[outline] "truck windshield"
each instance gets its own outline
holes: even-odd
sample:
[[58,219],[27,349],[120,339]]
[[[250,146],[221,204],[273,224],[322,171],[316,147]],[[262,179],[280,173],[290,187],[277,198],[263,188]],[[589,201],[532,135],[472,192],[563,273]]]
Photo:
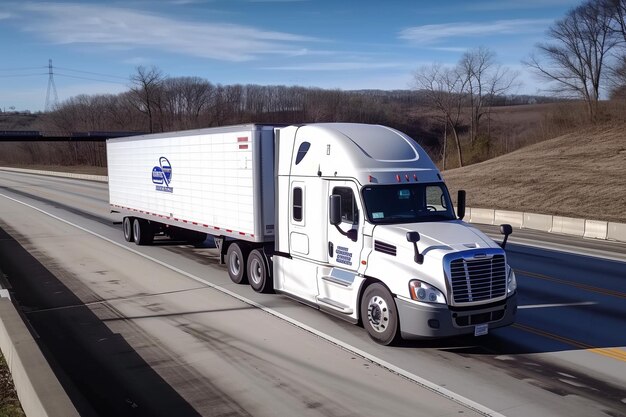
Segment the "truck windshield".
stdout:
[[374,224],[385,224],[406,223],[454,220],[455,216],[447,189],[443,183],[431,183],[427,184],[402,184],[369,186],[363,187],[362,192],[366,213],[370,222]]

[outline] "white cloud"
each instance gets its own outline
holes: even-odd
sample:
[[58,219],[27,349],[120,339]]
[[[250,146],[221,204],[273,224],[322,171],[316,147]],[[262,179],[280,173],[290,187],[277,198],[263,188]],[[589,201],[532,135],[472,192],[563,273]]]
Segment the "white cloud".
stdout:
[[514,19],[510,20],[501,20],[490,22],[465,22],[451,23],[427,25],[412,27],[402,30],[399,34],[399,38],[414,43],[418,43],[424,45],[437,43],[452,38],[456,38],[501,35],[511,35],[535,33],[545,30],[553,21],[550,19]]
[[221,23],[184,21],[130,9],[78,4],[66,4],[39,3],[24,5],[22,9],[30,14],[30,23],[24,26],[25,30],[39,34],[52,43],[61,44],[82,44],[101,45],[108,48],[124,48],[135,49],[141,47],[198,57],[237,62],[251,60],[263,54],[287,55],[298,54],[302,49],[302,44],[319,40],[314,38],[306,37],[288,33],[262,30],[249,26]]
[[318,63],[311,63],[298,65],[288,66],[266,67],[261,69],[267,70],[294,71],[336,71],[359,70],[384,69],[389,68],[397,68],[405,65],[406,64],[394,63],[374,63],[352,62],[322,62]]
[[496,0],[494,1],[480,1],[468,2],[465,10],[486,11],[520,10],[527,9],[534,9],[547,8],[557,6],[569,6],[574,7],[580,4],[580,0],[535,0],[513,1],[508,1]]
[[12,18],[12,14],[5,12],[0,12],[0,20]]

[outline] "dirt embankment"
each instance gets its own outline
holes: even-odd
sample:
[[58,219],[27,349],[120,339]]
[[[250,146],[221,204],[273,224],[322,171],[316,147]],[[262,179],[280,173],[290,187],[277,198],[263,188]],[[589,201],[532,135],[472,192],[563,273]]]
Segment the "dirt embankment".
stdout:
[[530,146],[500,157],[467,167],[444,171],[443,175],[453,195],[460,188],[468,191],[468,206],[530,212],[619,222],[626,223],[626,125],[614,125],[607,127],[596,127],[565,135]]

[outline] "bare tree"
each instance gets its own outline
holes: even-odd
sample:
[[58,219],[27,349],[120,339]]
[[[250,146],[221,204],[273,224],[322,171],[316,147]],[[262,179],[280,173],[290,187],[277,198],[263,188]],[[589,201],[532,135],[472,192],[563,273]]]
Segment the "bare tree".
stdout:
[[563,94],[580,98],[585,101],[589,118],[592,122],[596,121],[598,104],[603,73],[610,51],[617,44],[613,35],[612,24],[613,14],[602,2],[595,0],[590,0],[569,12],[563,19],[556,22],[548,31],[549,43],[541,43],[537,45],[538,55],[534,54],[524,63],[546,80],[552,82],[554,87],[549,90],[556,94]]
[[467,95],[471,112],[470,123],[470,142],[473,142],[478,135],[481,117],[484,113],[485,101],[487,97],[487,80],[488,74],[495,61],[495,54],[487,48],[483,47],[482,47],[465,52],[458,64],[458,70],[462,77],[464,77],[467,88]]
[[[518,74],[497,63],[495,53],[486,47],[478,47],[464,53],[457,66],[457,70],[464,79],[467,91],[468,104],[470,108],[470,142],[474,141],[480,133],[480,126],[484,116],[487,115],[490,123],[491,110],[494,100],[499,96],[507,94],[516,84]],[[488,135],[490,130],[489,126]]]
[[132,85],[130,89],[132,101],[136,108],[147,116],[149,131],[151,133],[155,131],[155,122],[156,116],[161,108],[162,90],[162,85],[164,77],[161,71],[154,66],[148,69],[142,66],[137,67],[137,73],[131,76],[131,81]]
[[614,60],[611,64],[609,70],[608,82],[610,90],[610,98],[626,98],[626,0],[600,0],[604,6],[612,16],[612,26],[611,26],[616,43],[616,49],[614,55]]
[[457,149],[457,154],[459,162],[459,166],[463,166],[462,152],[458,130],[461,124],[461,116],[463,106],[467,92],[467,78],[462,76],[456,68],[446,68],[437,63],[432,65],[419,68],[414,75],[415,84],[416,88],[424,93],[429,106],[439,112],[440,117],[444,124],[443,156],[442,158],[444,171],[446,167],[447,139],[447,129],[450,128],[454,138]]

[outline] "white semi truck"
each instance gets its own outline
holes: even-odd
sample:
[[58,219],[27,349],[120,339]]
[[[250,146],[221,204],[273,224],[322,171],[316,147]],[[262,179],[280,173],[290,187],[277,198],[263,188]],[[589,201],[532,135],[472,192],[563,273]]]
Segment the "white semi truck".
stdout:
[[152,243],[155,235],[198,243],[212,235],[230,277],[236,283],[248,282],[255,291],[280,293],[354,323],[361,323],[376,342],[387,345],[401,338],[435,338],[466,334],[483,335],[490,329],[513,323],[517,307],[515,274],[508,264],[503,248],[512,227],[503,224],[504,240],[500,245],[462,220],[465,209],[465,192],[459,191],[457,215],[440,172],[420,146],[407,135],[385,126],[343,123],[326,123],[285,126],[254,124],[109,139],[107,145],[110,203],[113,211],[123,213],[124,238],[140,245]]

